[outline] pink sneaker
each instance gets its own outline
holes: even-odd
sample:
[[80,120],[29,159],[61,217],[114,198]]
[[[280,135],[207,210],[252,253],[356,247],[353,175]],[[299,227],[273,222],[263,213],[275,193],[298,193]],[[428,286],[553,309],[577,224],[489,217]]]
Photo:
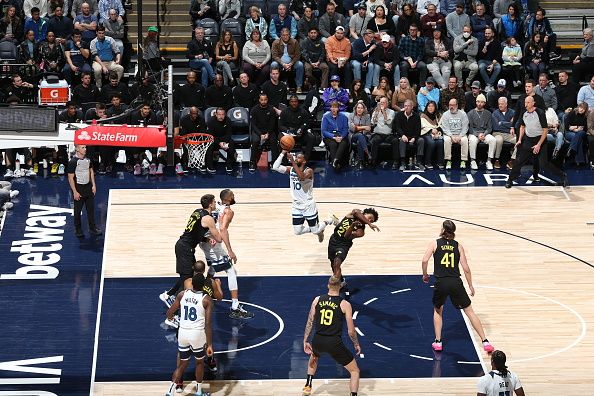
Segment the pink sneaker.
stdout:
[[483,347],[486,352],[489,353],[493,352],[495,348],[489,343],[491,342],[486,341],[484,342],[483,343]]
[[442,342],[433,342],[432,345],[432,349],[435,351],[442,351],[443,349]]
[[152,163],[151,163],[149,167],[149,175],[154,175],[152,176],[156,175],[156,172],[157,168],[156,164]]
[[137,176],[141,175],[141,168],[140,164],[136,164],[133,169],[133,173],[136,177]]

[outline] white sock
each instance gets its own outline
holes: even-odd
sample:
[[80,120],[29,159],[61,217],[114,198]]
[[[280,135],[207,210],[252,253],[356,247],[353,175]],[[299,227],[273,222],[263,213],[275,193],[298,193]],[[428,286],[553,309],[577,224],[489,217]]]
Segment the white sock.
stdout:
[[238,299],[232,299],[232,309],[234,310],[238,309],[239,305],[239,303]]

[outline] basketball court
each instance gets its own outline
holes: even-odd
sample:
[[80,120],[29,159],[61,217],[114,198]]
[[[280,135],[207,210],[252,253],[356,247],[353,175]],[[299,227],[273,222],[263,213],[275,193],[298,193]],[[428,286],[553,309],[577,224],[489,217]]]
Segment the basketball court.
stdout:
[[[3,254],[0,299],[3,303],[2,362],[0,366],[0,395],[50,394],[87,395],[164,395],[175,363],[176,347],[175,332],[162,325],[166,309],[157,296],[175,281],[175,260],[173,247],[201,195],[232,187],[237,201],[230,236],[238,261],[240,299],[256,317],[242,322],[228,318],[229,301],[216,303],[214,344],[220,372],[207,374],[204,389],[218,395],[299,395],[304,382],[307,358],[302,349],[303,330],[312,298],[324,292],[330,268],[326,255],[332,226],[326,232],[326,240],[319,244],[315,235],[293,236],[287,176],[260,175],[259,184],[277,188],[248,188],[254,179],[223,176],[213,179],[169,178],[158,182],[131,177],[102,179],[96,202],[105,237],[75,239],[65,183],[39,179],[36,186],[23,184],[20,203],[6,219],[0,243]],[[489,359],[462,314],[447,304],[443,339],[445,352],[435,355],[430,346],[433,338],[431,288],[421,281],[421,258],[429,241],[437,236],[442,221],[448,217],[458,224],[457,239],[465,245],[477,294],[471,299],[493,346],[506,352],[510,368],[519,374],[527,394],[588,395],[593,385],[594,343],[588,332],[594,321],[592,270],[594,261],[593,187],[579,186],[565,192],[559,188],[541,186],[449,188],[343,187],[322,175],[315,192],[321,219],[332,212],[341,217],[354,208],[375,207],[379,213],[379,234],[367,229],[366,237],[356,240],[342,269],[349,283],[363,357],[358,360],[363,375],[359,395],[466,395],[475,393],[477,377],[489,368]],[[51,264],[59,273],[54,279],[28,278],[26,249],[15,247],[31,244],[33,219],[45,218],[36,223],[65,232],[43,235],[60,237],[59,262]],[[314,396],[347,394],[346,372],[325,357],[314,380]],[[436,183],[442,176],[426,172],[420,176]],[[229,298],[226,280],[221,280],[225,298]],[[187,392],[192,371],[185,374]],[[408,184],[427,185],[418,178]]]

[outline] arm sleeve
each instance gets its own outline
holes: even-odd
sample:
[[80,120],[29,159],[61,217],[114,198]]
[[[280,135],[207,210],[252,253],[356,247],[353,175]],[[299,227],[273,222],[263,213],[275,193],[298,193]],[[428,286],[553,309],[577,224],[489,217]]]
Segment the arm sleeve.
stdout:
[[274,162],[272,166],[272,170],[273,170],[280,173],[286,173],[287,169],[287,167],[283,165],[281,165],[283,156],[282,152]]

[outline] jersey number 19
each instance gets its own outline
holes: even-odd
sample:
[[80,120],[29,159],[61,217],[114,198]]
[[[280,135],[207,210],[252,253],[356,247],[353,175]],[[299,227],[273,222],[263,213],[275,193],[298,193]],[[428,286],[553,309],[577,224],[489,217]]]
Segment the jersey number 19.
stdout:
[[320,312],[320,324],[328,326],[332,324],[333,316],[333,310],[327,309],[322,309]]

